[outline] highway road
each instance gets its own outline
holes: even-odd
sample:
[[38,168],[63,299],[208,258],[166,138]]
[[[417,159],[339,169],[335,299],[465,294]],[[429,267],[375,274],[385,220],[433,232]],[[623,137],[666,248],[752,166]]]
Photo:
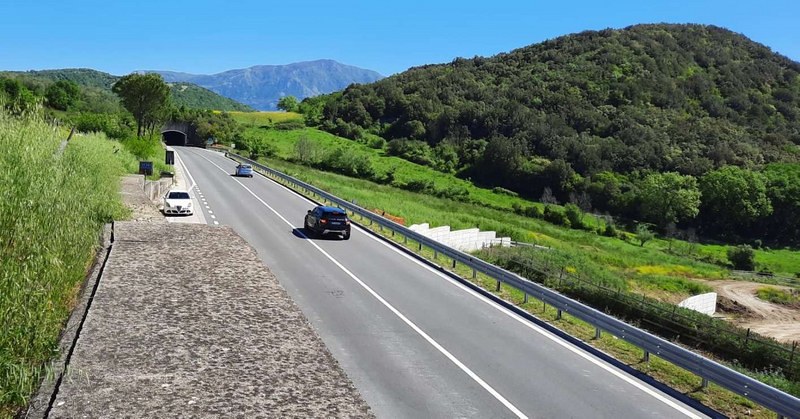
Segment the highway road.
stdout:
[[394,418],[407,417],[508,417],[575,418],[706,417],[700,412],[570,344],[356,227],[348,241],[331,238],[307,238],[302,229],[305,212],[315,205],[265,177],[233,178],[235,163],[217,152],[200,149],[175,147],[186,172],[186,178],[208,224],[231,226],[252,245],[296,302],[378,417]]

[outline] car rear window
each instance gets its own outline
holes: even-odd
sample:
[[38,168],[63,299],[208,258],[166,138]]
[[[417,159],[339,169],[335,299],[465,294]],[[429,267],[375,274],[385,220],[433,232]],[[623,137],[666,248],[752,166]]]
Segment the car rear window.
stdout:
[[251,166],[249,165],[244,165],[244,164],[240,166],[240,168],[245,169],[251,169]]
[[169,199],[190,199],[190,197],[188,193],[184,192],[170,192],[168,198]]
[[337,211],[333,211],[331,212],[326,212],[323,214],[323,218],[335,221],[343,221],[347,219],[346,213]]

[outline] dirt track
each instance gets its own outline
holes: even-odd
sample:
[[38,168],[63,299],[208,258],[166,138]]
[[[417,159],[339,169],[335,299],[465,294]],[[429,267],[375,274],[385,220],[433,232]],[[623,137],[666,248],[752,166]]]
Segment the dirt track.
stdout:
[[785,342],[800,341],[800,311],[762,300],[756,297],[757,290],[766,286],[784,289],[791,288],[774,285],[742,281],[713,281],[708,284],[713,286],[718,294],[737,302],[748,309],[749,313],[738,318],[736,322],[739,326],[752,329],[753,331],[765,336],[769,336]]

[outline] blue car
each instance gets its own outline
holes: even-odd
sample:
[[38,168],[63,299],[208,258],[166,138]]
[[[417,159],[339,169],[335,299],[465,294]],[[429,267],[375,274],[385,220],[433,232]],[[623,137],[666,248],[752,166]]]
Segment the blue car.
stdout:
[[240,177],[253,177],[253,170],[251,165],[247,164],[239,164],[236,168],[235,176]]

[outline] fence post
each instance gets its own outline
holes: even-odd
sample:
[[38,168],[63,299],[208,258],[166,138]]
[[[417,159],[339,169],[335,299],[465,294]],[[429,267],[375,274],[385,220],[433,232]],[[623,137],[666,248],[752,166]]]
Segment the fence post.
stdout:
[[748,327],[745,338],[743,345],[743,346],[746,350],[747,346],[751,332],[751,329],[749,328]]
[[[564,267],[562,267],[559,273],[559,280],[558,284],[559,288],[560,288],[562,284],[562,280],[564,273]],[[560,319],[560,316],[559,317]]]

